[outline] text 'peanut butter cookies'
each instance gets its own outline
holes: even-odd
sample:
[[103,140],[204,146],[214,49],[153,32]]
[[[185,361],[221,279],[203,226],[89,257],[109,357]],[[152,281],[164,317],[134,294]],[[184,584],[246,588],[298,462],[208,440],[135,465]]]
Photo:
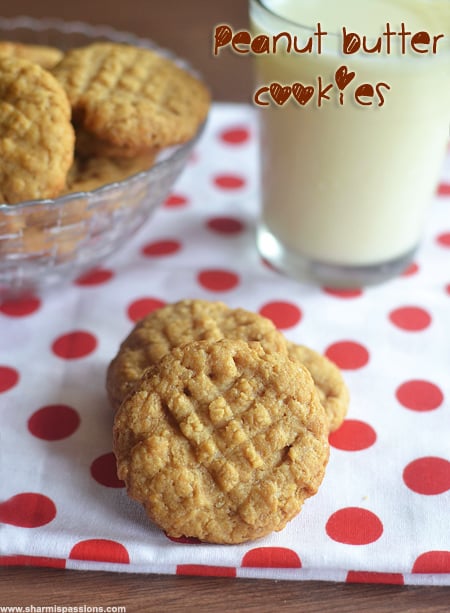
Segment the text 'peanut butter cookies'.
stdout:
[[112,407],[117,409],[124,398],[148,367],[156,363],[173,348],[195,340],[204,340],[215,341],[223,338],[238,339],[249,341],[259,341],[267,351],[278,353],[286,353],[287,349],[285,339],[270,320],[255,313],[242,309],[232,309],[223,303],[200,300],[183,300],[158,309],[139,321],[121,345],[118,353],[109,366],[106,385],[108,394]]
[[305,366],[309,370],[317,389],[319,399],[324,407],[329,425],[330,432],[334,431],[341,425],[344,420],[348,410],[349,400],[349,392],[338,367],[327,358],[310,348],[302,345],[297,345],[288,341],[288,353],[290,358],[296,362]]
[[63,89],[51,74],[39,66],[26,60],[0,56],[0,202],[10,204],[33,199],[51,198],[57,195],[64,187],[68,170],[73,161],[74,133],[70,120],[71,114],[69,102]]
[[164,147],[185,142],[194,136],[198,128],[206,117],[210,102],[210,96],[204,85],[190,74],[152,50],[113,43],[95,43],[86,47],[70,50],[52,72],[67,91],[73,110],[75,124],[100,141],[103,145],[102,152],[107,155],[107,144],[117,153],[117,147],[122,151],[122,155],[133,155],[146,149]]
[[315,494],[323,478],[329,454],[325,416],[308,371],[297,365],[285,354],[277,356],[264,350],[260,343],[225,339],[216,342],[196,341],[174,349],[146,373],[115,415],[114,444],[119,478],[125,481],[129,495],[143,504],[150,518],[171,537],[195,537],[206,542],[234,544],[257,538],[282,529],[300,511],[305,499]]

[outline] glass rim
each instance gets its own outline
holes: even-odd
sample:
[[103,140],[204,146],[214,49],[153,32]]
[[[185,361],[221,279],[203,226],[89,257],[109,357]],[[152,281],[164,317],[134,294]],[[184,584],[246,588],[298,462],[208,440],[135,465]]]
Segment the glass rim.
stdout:
[[[254,5],[264,11],[269,15],[274,17],[284,24],[295,26],[295,28],[305,30],[314,33],[317,27],[303,24],[278,13],[274,8],[267,6],[266,0],[249,0],[249,3]],[[429,60],[436,59],[443,61],[446,59],[450,61],[450,42],[449,42],[442,53],[434,55],[420,55],[420,59],[424,58]],[[386,57],[382,54],[368,57],[365,58],[371,61],[378,61]],[[335,38],[339,38],[340,34],[337,30],[336,32],[327,32],[327,35]],[[406,58],[400,57],[393,57],[392,59],[394,63],[398,61],[405,61]],[[418,59],[415,55],[414,57],[408,57],[409,60]],[[450,40],[450,30],[447,35],[445,32],[446,37]],[[433,2],[433,0],[425,0],[428,2]],[[336,52],[332,52],[333,56]]]
[[[250,2],[258,5],[264,10],[281,21],[309,31],[314,32],[315,28],[312,26],[308,26],[300,23],[294,20],[279,14],[274,10],[266,5],[263,0],[250,0]],[[334,32],[330,35],[337,36],[338,34]]]
[[124,179],[108,183],[91,190],[83,190],[72,192],[54,198],[36,199],[23,201],[15,204],[3,203],[0,202],[0,213],[5,212],[12,214],[40,205],[52,205],[53,208],[63,207],[68,202],[82,198],[88,198],[102,195],[119,188],[126,188],[137,183],[143,179],[150,179],[162,169],[178,162],[178,160],[184,156],[186,151],[190,150],[196,145],[204,131],[206,123],[206,120],[198,129],[197,133],[188,141],[180,145],[176,145],[167,151],[165,157],[156,160],[150,168],[136,173]]

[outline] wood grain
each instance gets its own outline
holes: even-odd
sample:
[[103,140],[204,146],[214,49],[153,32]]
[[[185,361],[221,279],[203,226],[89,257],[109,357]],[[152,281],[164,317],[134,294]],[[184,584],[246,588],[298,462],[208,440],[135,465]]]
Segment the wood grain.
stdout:
[[0,604],[21,606],[34,605],[86,606],[109,607],[126,606],[126,613],[142,611],[179,613],[192,611],[203,612],[300,611],[304,613],[322,613],[326,611],[349,613],[372,611],[381,612],[416,612],[449,613],[450,588],[440,587],[406,587],[379,585],[356,585],[322,582],[301,582],[190,577],[180,576],[139,575],[114,573],[22,568],[1,570]]
[[[380,613],[413,612],[447,613],[450,609],[450,587],[407,587],[380,585],[355,585],[320,582],[275,581],[126,574],[98,572],[68,571],[37,568],[0,568],[0,605],[25,606],[29,605],[92,606],[125,606],[127,613],[142,611],[177,613],[195,611],[234,611],[293,611],[307,613],[330,611],[337,613],[375,611]],[[249,102],[252,90],[251,59],[227,52],[214,59],[211,54],[213,29],[216,24],[229,23],[235,30],[247,26],[247,0],[124,0],[73,0],[69,3],[58,0],[15,0],[2,3],[2,16],[30,15],[37,17],[57,17],[69,20],[81,20],[96,24],[105,24],[154,39],[159,44],[186,58],[203,73],[212,90],[216,100]]]

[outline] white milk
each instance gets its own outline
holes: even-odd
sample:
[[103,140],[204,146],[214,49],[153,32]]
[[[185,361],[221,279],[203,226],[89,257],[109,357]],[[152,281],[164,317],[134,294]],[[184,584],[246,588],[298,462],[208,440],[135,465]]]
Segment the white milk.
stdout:
[[[266,94],[263,99],[272,103],[261,108],[263,205],[262,224],[286,249],[312,261],[345,266],[372,266],[395,260],[413,251],[419,243],[425,220],[426,211],[435,189],[449,134],[450,108],[450,0],[262,0],[266,7],[290,20],[286,21],[252,3],[250,12],[252,36],[262,33],[272,35],[285,31],[296,34],[304,41],[316,28],[318,21],[329,34],[323,40],[322,54],[256,54],[257,87],[276,82],[283,85],[299,82],[305,85],[316,85],[319,74],[325,82],[332,83],[335,72],[343,64],[356,73],[354,80],[344,89],[344,105],[339,104],[337,87],[333,87],[332,101],[325,101],[318,109],[315,98],[302,107],[291,98],[282,106],[277,106]],[[446,34],[435,42],[437,53],[420,54],[402,51],[400,37],[392,38],[391,53],[341,55],[342,28],[370,37],[371,43],[384,32],[387,22],[398,32],[402,21],[411,32],[426,31],[431,35],[430,51],[433,35]],[[381,88],[384,101],[374,95],[372,106],[361,106],[354,101],[353,92],[360,83],[387,83],[391,89]],[[297,24],[306,25],[310,30],[301,29]]]

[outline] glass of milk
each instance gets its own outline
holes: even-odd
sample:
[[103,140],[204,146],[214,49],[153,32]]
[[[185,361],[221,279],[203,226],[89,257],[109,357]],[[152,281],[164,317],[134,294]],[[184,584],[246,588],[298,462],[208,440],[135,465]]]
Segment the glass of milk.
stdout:
[[436,188],[449,135],[450,109],[450,0],[250,0],[251,46],[257,75],[254,102],[259,110],[261,137],[262,212],[257,232],[257,243],[260,254],[273,265],[293,277],[336,287],[354,287],[382,282],[402,272],[414,258],[426,221],[426,214]]

